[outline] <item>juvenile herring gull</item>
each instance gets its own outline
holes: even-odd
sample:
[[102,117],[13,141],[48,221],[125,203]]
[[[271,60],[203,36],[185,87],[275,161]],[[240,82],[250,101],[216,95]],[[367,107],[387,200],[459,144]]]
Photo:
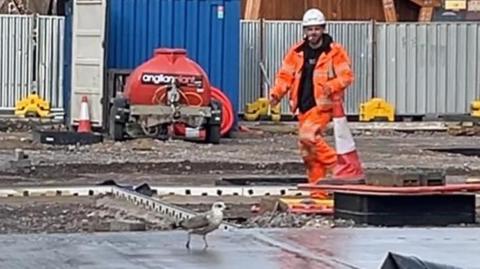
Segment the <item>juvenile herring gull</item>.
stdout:
[[188,239],[186,243],[186,248],[190,249],[191,234],[203,235],[202,236],[204,243],[204,249],[208,248],[208,244],[206,240],[206,235],[211,232],[215,230],[219,227],[223,220],[223,210],[227,209],[223,202],[215,202],[212,206],[211,210],[207,211],[195,216],[188,219],[182,220],[179,224],[180,227],[188,231]]

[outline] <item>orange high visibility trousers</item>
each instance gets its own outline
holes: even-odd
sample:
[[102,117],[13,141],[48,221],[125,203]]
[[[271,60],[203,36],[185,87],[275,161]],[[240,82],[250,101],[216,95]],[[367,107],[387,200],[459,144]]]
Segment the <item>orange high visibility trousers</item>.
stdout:
[[[337,161],[337,156],[336,152],[323,138],[327,125],[331,119],[331,111],[323,111],[318,107],[314,107],[305,113],[298,115],[299,125],[299,140],[298,142],[301,155],[307,171],[308,180],[310,184],[316,184],[321,180],[325,178],[328,170],[334,167]],[[312,191],[311,196],[314,198],[327,198],[327,193],[322,191]]]

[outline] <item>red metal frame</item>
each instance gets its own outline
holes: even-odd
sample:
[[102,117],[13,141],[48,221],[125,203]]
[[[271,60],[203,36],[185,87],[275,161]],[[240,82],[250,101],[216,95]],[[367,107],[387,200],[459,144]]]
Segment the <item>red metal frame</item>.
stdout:
[[442,186],[429,186],[407,187],[388,187],[365,185],[323,185],[301,184],[297,185],[298,189],[303,190],[316,190],[339,191],[364,192],[390,194],[394,193],[409,194],[425,194],[430,193],[435,194],[442,193],[465,192],[471,192],[480,191],[480,183],[475,183],[473,184],[449,184]]
[[333,214],[333,207],[331,207],[324,205],[315,205],[309,204],[311,205],[301,204],[291,204],[293,205],[289,205],[288,211],[292,213],[301,214],[316,214],[329,215]]

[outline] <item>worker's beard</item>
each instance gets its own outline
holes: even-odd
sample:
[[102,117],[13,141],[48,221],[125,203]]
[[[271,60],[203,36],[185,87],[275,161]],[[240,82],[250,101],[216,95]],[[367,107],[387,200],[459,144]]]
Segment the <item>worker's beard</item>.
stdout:
[[310,35],[312,36],[308,36],[307,39],[309,43],[309,45],[313,48],[317,48],[321,46],[322,42],[322,35]]

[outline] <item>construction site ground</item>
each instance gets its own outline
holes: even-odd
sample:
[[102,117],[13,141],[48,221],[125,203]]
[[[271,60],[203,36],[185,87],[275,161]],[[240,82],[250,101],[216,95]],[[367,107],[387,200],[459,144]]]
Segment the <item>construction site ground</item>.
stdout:
[[[169,217],[160,215],[137,206],[125,201],[114,199],[108,195],[102,195],[97,197],[10,197],[0,198],[0,234],[68,233],[103,232],[173,230],[177,228],[175,220]],[[259,212],[254,212],[250,210],[253,204],[259,202],[261,198],[230,197],[222,197],[229,208],[225,213],[225,220],[236,225],[240,228],[329,228],[364,226],[356,225],[352,221],[342,220],[334,220],[332,216],[324,215],[303,215],[277,211]],[[193,197],[170,196],[166,197],[156,197],[161,200],[197,212],[203,212],[210,209],[212,203],[219,199],[215,197]]]
[[[0,132],[0,185],[8,186],[21,184],[26,185],[65,184],[69,185],[94,184],[110,179],[127,184],[148,183],[154,185],[210,185],[216,180],[228,177],[251,175],[304,175],[305,170],[297,148],[297,139],[292,124],[258,126],[251,132],[241,132],[233,133],[232,138],[223,139],[220,145],[212,145],[179,140],[163,141],[148,138],[117,142],[106,139],[102,144],[79,146],[55,146],[39,144],[32,141],[32,132]],[[452,136],[443,131],[395,131],[378,128],[363,129],[353,128],[354,137],[367,174],[384,172],[387,177],[395,169],[440,169],[446,172],[449,180],[460,180],[469,177],[475,177],[480,174],[479,150],[474,151],[480,143],[480,136]],[[457,152],[453,153],[434,151],[439,148],[470,148],[469,156]],[[24,160],[15,160],[14,149],[22,149],[28,158]],[[326,139],[333,145],[333,137],[329,134]]]
[[[230,178],[280,176],[304,175],[304,167],[298,152],[294,123],[279,124],[249,124],[250,132],[234,132],[231,138],[223,139],[221,145],[210,145],[179,140],[163,141],[148,138],[118,142],[106,139],[102,144],[86,145],[55,146],[38,144],[32,140],[32,131],[28,128],[10,128],[0,133],[0,186],[7,187],[23,185],[90,185],[114,179],[117,183],[134,185],[144,183],[157,186],[168,185],[211,186],[220,180]],[[394,170],[411,169],[439,169],[446,171],[448,182],[460,181],[480,175],[480,163],[478,155],[469,156],[458,153],[439,152],[432,149],[458,148],[470,150],[467,155],[472,155],[480,141],[480,137],[470,136],[451,136],[441,129],[438,123],[415,125],[408,123],[396,123],[396,128],[386,128],[394,124],[365,124],[351,123],[352,131],[367,174],[380,173],[388,177]],[[0,233],[109,231],[122,229],[122,223],[131,221],[141,223],[124,229],[159,230],[170,229],[171,221],[148,216],[148,212],[139,213],[134,210],[124,210],[127,205],[113,206],[100,198],[34,198],[20,198],[3,198],[0,214],[5,218],[0,224]],[[328,217],[296,216],[284,213],[254,215],[250,210],[252,205],[260,202],[260,198],[221,197],[233,206],[234,210],[227,213],[227,217],[245,227],[353,227],[354,223],[334,221]],[[166,196],[165,201],[195,210],[206,210],[217,197],[198,197]],[[22,149],[27,158],[20,160],[16,159],[15,152]],[[333,138],[329,130],[326,137],[333,146]],[[65,212],[57,217],[54,212]]]
[[[44,265],[50,268],[58,263],[63,268],[74,268],[81,266],[88,268],[149,268],[153,264],[166,268],[237,268],[255,264],[264,268],[378,268],[389,252],[413,254],[427,260],[471,268],[477,252],[479,217],[474,225],[453,225],[449,228],[387,229],[357,224],[347,220],[335,219],[328,215],[301,215],[277,211],[254,212],[251,207],[262,202],[267,197],[161,195],[156,199],[196,211],[206,211],[214,201],[221,199],[231,208],[225,212],[225,219],[243,228],[233,232],[218,231],[209,236],[210,247],[208,251],[201,250],[202,239],[195,236],[192,252],[184,249],[186,234],[177,230],[174,220],[109,196],[102,195],[87,197],[66,197],[60,196],[38,197],[0,197],[0,245],[4,246],[0,263],[7,267],[38,268]],[[118,142],[107,139],[101,144],[60,146],[42,145],[33,141],[31,128],[4,128],[0,135],[0,187],[63,185],[90,185],[112,180],[120,184],[133,185],[144,183],[156,186],[211,186],[225,179],[248,177],[253,178],[303,176],[305,171],[298,150],[294,123],[279,124],[248,124],[250,131],[232,133],[232,137],[223,139],[219,146],[178,140],[162,141],[148,138]],[[408,123],[396,123],[396,128],[388,128],[388,124],[356,124],[351,124],[357,147],[367,174],[391,175],[395,170],[416,169],[422,170],[439,169],[446,172],[448,182],[457,182],[480,176],[479,146],[480,136],[450,136],[441,125],[436,123],[420,128]],[[330,129],[326,139],[334,146]],[[49,245],[48,256],[41,250],[44,245]],[[469,249],[451,255],[451,249]],[[477,198],[477,213],[480,204]]]

